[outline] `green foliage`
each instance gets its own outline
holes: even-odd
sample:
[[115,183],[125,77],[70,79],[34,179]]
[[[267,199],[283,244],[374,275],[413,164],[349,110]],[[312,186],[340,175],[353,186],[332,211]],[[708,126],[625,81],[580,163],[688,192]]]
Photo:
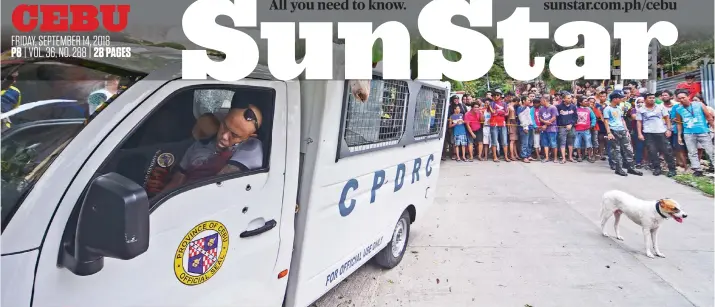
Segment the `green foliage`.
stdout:
[[713,178],[705,176],[701,177],[696,177],[691,174],[678,174],[674,178],[677,182],[697,189],[711,197],[715,195],[715,188]]
[[709,39],[694,39],[687,41],[680,41],[669,47],[662,47],[659,52],[659,62],[663,64],[663,70],[668,73],[675,71],[676,74],[682,72],[692,70],[692,69],[701,65],[704,58],[715,59],[715,51],[713,47],[714,40],[711,36]]

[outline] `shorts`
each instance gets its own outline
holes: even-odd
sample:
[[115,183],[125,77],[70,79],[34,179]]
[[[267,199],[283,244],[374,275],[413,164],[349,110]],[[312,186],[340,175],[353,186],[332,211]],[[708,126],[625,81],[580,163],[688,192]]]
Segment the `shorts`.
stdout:
[[670,139],[671,147],[672,147],[674,151],[682,151],[686,149],[685,145],[680,145],[678,142],[678,136],[676,133],[672,133]]
[[490,129],[491,138],[490,142],[492,146],[496,146],[501,143],[502,147],[507,146],[507,127],[505,126],[491,126]]
[[483,133],[483,129],[480,127],[481,128],[474,132],[475,133],[474,144],[477,144],[483,142],[483,137],[484,139]]
[[[470,133],[467,133],[466,135],[467,141],[467,145],[471,146],[472,145],[474,144],[474,137],[473,139]],[[475,134],[476,136],[476,133]]]
[[534,137],[534,148],[540,148],[540,133],[536,131],[535,130]]
[[508,137],[509,141],[515,141],[519,140],[519,127],[515,126],[516,124],[515,120],[514,122],[512,122],[508,123],[507,129],[508,131]]
[[574,147],[578,149],[588,148],[592,148],[591,131],[587,130],[583,131],[576,131],[575,134]]
[[562,149],[568,146],[573,146],[574,144],[574,130],[573,126],[571,129],[566,129],[566,127],[559,127],[558,135],[559,145]]
[[455,135],[454,138],[455,142],[454,143],[455,146],[464,146],[468,145],[468,140],[466,135]]
[[557,148],[558,144],[557,143],[557,132],[542,132],[541,135],[540,139],[541,143],[541,147],[550,148]]
[[483,138],[482,141],[484,145],[489,145],[491,137],[490,128],[489,126],[485,126],[481,129]]

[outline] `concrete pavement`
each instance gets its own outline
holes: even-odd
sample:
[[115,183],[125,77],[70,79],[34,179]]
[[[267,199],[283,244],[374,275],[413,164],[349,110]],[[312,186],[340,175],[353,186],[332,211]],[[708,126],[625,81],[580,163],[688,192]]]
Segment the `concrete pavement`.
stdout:
[[[663,176],[623,177],[614,175],[605,163],[523,163],[463,162],[443,161],[436,203],[426,214],[420,215],[412,228],[408,250],[400,265],[389,272],[368,263],[313,305],[319,307],[346,306],[535,306],[714,306],[713,270],[714,220],[713,199]],[[627,218],[620,223],[624,242],[601,236],[599,216],[601,194],[610,189],[619,189],[645,199],[675,198],[689,215],[682,225],[669,219],[660,232],[660,248],[667,258],[648,259],[644,254],[644,241],[640,228]],[[612,218],[607,229],[613,235]]]

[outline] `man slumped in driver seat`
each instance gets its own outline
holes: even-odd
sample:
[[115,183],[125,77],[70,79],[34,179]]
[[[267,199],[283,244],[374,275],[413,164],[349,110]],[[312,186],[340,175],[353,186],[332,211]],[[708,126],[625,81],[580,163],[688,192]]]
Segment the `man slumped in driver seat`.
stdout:
[[[197,121],[193,134],[196,140],[186,151],[177,167],[172,170],[169,182],[165,184],[165,180],[159,180],[151,178],[147,181],[147,189],[157,193],[174,189],[184,184],[217,175],[258,169],[262,167],[263,159],[263,147],[261,142],[257,137],[257,133],[262,123],[262,114],[256,106],[250,105],[246,108],[232,108],[222,121],[210,113],[202,115]],[[218,133],[210,135],[212,128]]]

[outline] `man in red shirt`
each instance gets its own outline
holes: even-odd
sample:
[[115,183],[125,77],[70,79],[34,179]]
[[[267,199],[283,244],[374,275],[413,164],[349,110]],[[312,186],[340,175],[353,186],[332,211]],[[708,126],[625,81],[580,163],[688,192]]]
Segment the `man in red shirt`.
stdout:
[[694,97],[701,92],[701,82],[696,82],[695,80],[695,76],[694,74],[690,74],[685,76],[685,81],[680,83],[676,86],[676,89],[684,89],[688,91],[689,95],[689,100],[691,100],[692,102],[693,97]]
[[497,89],[491,93],[495,100],[488,102],[489,110],[491,114],[490,126],[491,140],[491,149],[494,162],[499,162],[497,154],[497,144],[501,144],[501,148],[504,153],[504,158],[506,162],[511,162],[508,156],[509,150],[509,146],[507,142],[507,138],[506,117],[508,113],[508,105],[502,100],[503,94],[501,90]]
[[481,157],[483,147],[482,146],[482,141],[483,137],[481,128],[482,116],[483,118],[480,108],[475,104],[464,116],[464,120],[466,125],[468,144],[469,160],[467,161],[473,162],[474,144],[477,144],[478,159],[481,160],[479,157]]

